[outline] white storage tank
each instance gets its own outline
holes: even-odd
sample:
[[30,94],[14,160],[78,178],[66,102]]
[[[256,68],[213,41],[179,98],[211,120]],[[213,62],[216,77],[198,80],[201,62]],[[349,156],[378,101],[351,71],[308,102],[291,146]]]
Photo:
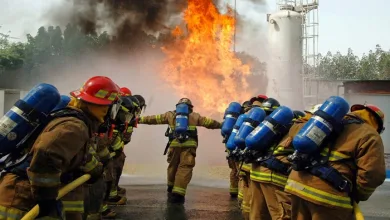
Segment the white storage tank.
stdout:
[[268,31],[269,55],[268,68],[268,83],[267,96],[278,99],[282,105],[288,106],[294,109],[303,109],[303,99],[302,78],[301,74],[302,70],[302,15],[296,12],[289,10],[281,10],[269,16],[268,21],[269,30]]

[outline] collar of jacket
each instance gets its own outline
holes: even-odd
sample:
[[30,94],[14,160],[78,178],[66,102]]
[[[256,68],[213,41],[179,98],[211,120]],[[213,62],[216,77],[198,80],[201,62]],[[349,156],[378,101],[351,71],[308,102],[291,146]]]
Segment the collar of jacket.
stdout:
[[362,120],[366,123],[373,127],[376,130],[378,130],[378,126],[379,126],[377,121],[374,115],[372,115],[372,113],[365,109],[361,109],[363,110],[358,110],[350,113],[346,116],[348,117],[348,115],[353,115],[351,116],[356,117]]
[[87,125],[89,128],[91,138],[95,132],[96,133],[97,132],[99,127],[101,123],[96,120],[92,115],[87,112],[82,110],[79,108],[72,106],[67,106],[72,109],[73,109],[82,113],[86,116],[87,121]]

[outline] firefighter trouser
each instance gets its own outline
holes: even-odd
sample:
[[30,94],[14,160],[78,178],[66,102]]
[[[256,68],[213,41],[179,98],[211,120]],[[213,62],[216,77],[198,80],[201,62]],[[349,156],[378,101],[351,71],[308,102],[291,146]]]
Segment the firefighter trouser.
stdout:
[[263,183],[252,181],[251,185],[253,194],[252,201],[250,219],[253,220],[267,219],[280,220],[287,220],[291,219],[291,194],[284,192],[282,187],[277,186],[270,183]]
[[63,210],[65,213],[66,219],[82,220],[83,219],[84,207],[84,186],[80,186],[75,189],[67,194],[61,199],[63,206]]
[[252,197],[252,193],[250,189],[251,182],[250,181],[250,173],[244,171],[245,175],[242,176],[243,182],[243,200],[241,206],[243,216],[245,220],[247,220],[249,219],[251,204]]
[[115,186],[116,190],[118,187],[120,178],[122,174],[123,169],[125,162],[125,160],[126,156],[124,152],[121,152],[121,153],[118,157],[114,158],[114,168]]
[[235,162],[231,159],[229,157],[228,162],[229,168],[231,169],[230,176],[230,194],[237,195],[238,193],[238,185],[239,179],[237,173],[238,173],[237,168]]
[[169,164],[167,170],[167,182],[168,186],[173,186],[172,193],[178,194],[184,196],[186,195],[186,190],[189,183],[192,177],[193,169],[195,165],[196,149],[195,147],[170,147],[168,152],[167,161]]
[[89,220],[100,219],[100,211],[103,204],[103,202],[106,190],[106,184],[102,177],[98,180],[93,184],[87,185],[85,188],[87,192],[85,193],[84,206],[84,218]]
[[239,176],[238,189],[238,195],[237,199],[239,204],[240,209],[241,209],[241,205],[243,200],[243,189],[244,185],[243,187],[244,183],[243,178],[242,176]]
[[347,209],[339,207],[329,207],[318,205],[300,198],[296,196],[292,195],[292,219],[295,220],[351,220],[355,219],[353,209]]

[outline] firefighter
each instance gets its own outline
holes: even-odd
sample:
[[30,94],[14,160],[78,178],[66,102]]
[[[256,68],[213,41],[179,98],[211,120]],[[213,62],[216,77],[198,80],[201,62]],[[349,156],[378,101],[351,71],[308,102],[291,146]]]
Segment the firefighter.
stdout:
[[[93,183],[102,173],[102,165],[89,153],[89,149],[92,145],[91,141],[92,135],[103,122],[105,117],[108,113],[111,106],[117,97],[118,91],[116,85],[110,78],[100,76],[90,78],[81,89],[70,93],[75,99],[69,103],[70,106],[65,113],[70,113],[63,117],[58,117],[51,120],[35,140],[29,140],[32,146],[26,162],[29,163],[27,169],[18,169],[18,167],[6,171],[1,178],[0,183],[0,191],[1,195],[0,202],[0,219],[19,219],[37,203],[39,206],[39,217],[50,217],[57,219],[63,217],[63,211],[71,211],[66,213],[67,219],[82,219],[83,205],[83,186],[77,188],[64,198],[63,210],[61,201],[56,201],[59,189],[63,184],[67,184],[85,173],[91,174]],[[65,203],[70,200],[75,202]]]
[[[106,191],[106,186],[104,173],[95,183],[86,185],[86,190],[84,200],[84,219],[91,220],[99,220],[103,217],[115,217],[116,213],[111,210],[104,212],[101,211],[104,204],[104,199]],[[97,133],[94,135],[96,146],[96,150],[91,153],[95,155],[98,160],[103,164],[103,167],[106,167],[111,157],[110,152],[108,148],[108,144],[103,142],[106,140],[102,138],[102,134]]]
[[[351,106],[351,113],[345,116],[343,122],[343,128],[326,143],[321,153],[321,158],[327,162],[314,167],[310,167],[303,171],[298,171],[292,170],[288,178],[285,191],[292,194],[292,219],[304,220],[339,219],[345,220],[354,219],[353,206],[354,202],[366,201],[370,197],[377,187],[381,185],[385,179],[384,147],[380,135],[384,129],[384,114],[377,106],[371,105],[358,105]],[[329,175],[322,175],[323,171]]]
[[[241,210],[242,206],[242,203],[244,195],[243,190],[244,192],[244,180],[243,176],[245,176],[245,173],[242,171],[239,172],[240,167],[240,163],[235,161],[236,171],[238,174],[238,204]],[[250,101],[245,101],[244,103],[243,101],[241,112],[242,114],[249,111],[251,107],[251,105]]]
[[168,187],[167,190],[169,194],[168,201],[174,203],[184,203],[187,187],[192,177],[192,172],[195,165],[196,150],[198,145],[198,136],[196,126],[202,126],[211,129],[221,129],[221,123],[212,119],[204,117],[193,111],[193,106],[191,102],[188,98],[181,98],[176,107],[184,105],[188,107],[187,118],[188,126],[184,137],[178,135],[177,130],[178,119],[179,115],[183,120],[184,115],[177,114],[177,111],[170,111],[163,114],[150,116],[142,116],[139,122],[141,124],[168,124],[170,130],[168,133],[169,141],[167,145],[168,151],[167,161],[169,164],[167,170],[167,183]]
[[[139,117],[140,117],[142,110],[146,107],[144,98],[139,95],[135,95],[130,97],[130,99],[131,103],[127,103],[127,106],[124,105],[125,108],[130,111],[130,112],[134,117],[131,121],[123,131],[121,137],[123,142],[123,146],[127,145],[131,140],[132,132],[133,134],[133,129],[137,126],[137,122],[135,119]],[[114,158],[114,164],[115,180],[114,185],[115,183],[114,189],[116,189],[118,195],[122,195],[122,196],[126,194],[126,192],[125,188],[123,188],[119,187],[119,181],[122,174],[123,169],[125,162],[125,160],[126,156],[122,146],[122,148]]]
[[[253,197],[252,198],[250,218],[251,220],[274,219],[291,219],[291,202],[290,195],[283,190],[286,183],[289,171],[291,166],[286,157],[294,152],[294,150],[290,144],[292,139],[291,135],[303,126],[298,125],[306,121],[304,113],[296,110],[294,113],[294,117],[293,122],[295,123],[286,135],[282,135],[279,134],[275,141],[275,145],[271,146],[267,153],[270,157],[260,163],[252,163],[251,181],[251,189]],[[273,111],[266,111],[268,115]]]
[[[237,163],[238,170],[240,171],[239,176],[240,174],[240,181],[242,181],[241,186],[242,184],[242,193],[243,197],[241,205],[241,208],[244,219],[249,219],[252,196],[252,194],[250,188],[251,181],[250,178],[251,168],[252,168],[250,163]],[[268,97],[264,95],[259,95],[255,97],[254,97],[249,100],[249,105],[247,108],[243,108],[245,113],[249,111],[252,107],[261,107],[264,101],[265,102],[268,98]]]

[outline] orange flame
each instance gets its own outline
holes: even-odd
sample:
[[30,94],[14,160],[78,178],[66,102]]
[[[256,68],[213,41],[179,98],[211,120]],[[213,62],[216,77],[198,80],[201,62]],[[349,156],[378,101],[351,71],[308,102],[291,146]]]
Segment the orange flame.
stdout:
[[211,0],[188,0],[188,6],[185,12],[184,17],[187,27],[187,31],[177,27],[172,31],[172,35],[176,37],[176,41],[168,47],[161,48],[167,57],[165,61],[162,76],[176,91],[182,97],[187,97],[194,100],[197,104],[196,107],[207,113],[220,113],[224,112],[228,104],[233,101],[242,101],[247,99],[251,96],[247,91],[248,85],[246,77],[250,75],[250,69],[248,65],[243,65],[231,49],[233,41],[235,22],[232,9],[228,8],[227,14],[221,14],[215,5]]

